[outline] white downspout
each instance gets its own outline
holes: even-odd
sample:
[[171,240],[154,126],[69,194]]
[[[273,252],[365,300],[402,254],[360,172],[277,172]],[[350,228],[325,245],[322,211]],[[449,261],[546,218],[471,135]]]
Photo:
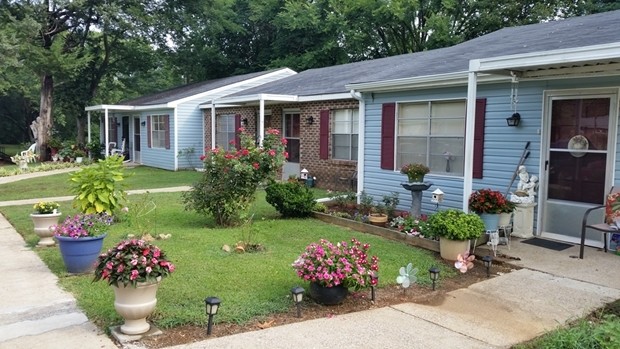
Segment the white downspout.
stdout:
[[357,174],[357,179],[358,205],[360,200],[360,196],[359,193],[363,190],[364,186],[364,170],[365,160],[364,156],[365,152],[364,150],[365,138],[365,102],[361,94],[352,89],[350,92],[353,98],[359,101],[358,122],[358,149]]
[[464,181],[463,188],[462,209],[464,212],[468,212],[468,203],[469,197],[472,191],[472,179],[474,142],[475,120],[475,114],[477,91],[477,72],[479,64],[479,60],[470,61],[470,67],[468,75],[467,104],[467,111],[465,137],[464,170]]

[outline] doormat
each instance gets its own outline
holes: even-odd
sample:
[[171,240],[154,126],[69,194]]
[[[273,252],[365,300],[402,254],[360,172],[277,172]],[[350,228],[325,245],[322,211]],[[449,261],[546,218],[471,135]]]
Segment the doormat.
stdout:
[[538,238],[532,238],[525,240],[521,241],[521,243],[523,243],[541,247],[557,251],[561,251],[569,248],[573,246],[574,245],[570,244],[549,240]]

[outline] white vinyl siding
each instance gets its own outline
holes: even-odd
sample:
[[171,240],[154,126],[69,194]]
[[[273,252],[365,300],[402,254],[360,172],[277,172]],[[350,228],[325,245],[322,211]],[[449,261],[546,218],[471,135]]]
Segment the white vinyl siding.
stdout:
[[359,113],[357,109],[344,109],[340,110],[334,110],[332,116],[332,159],[349,160],[357,160],[358,149],[359,119]]
[[397,170],[407,163],[423,163],[430,167],[431,173],[462,176],[464,169],[464,146],[466,103],[463,99],[456,101],[441,101],[406,103],[399,104],[398,109],[396,155],[396,166]]

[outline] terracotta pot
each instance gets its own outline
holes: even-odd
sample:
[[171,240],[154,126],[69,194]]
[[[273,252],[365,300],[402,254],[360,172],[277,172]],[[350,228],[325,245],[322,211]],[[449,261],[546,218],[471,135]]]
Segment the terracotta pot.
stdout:
[[368,218],[370,223],[377,226],[381,226],[383,227],[387,223],[388,217],[387,215],[383,214],[370,214]]
[[124,324],[120,328],[121,332],[125,334],[133,335],[145,333],[150,330],[150,325],[145,319],[154,311],[157,302],[156,293],[161,279],[148,283],[138,283],[135,288],[131,285],[125,286],[121,284],[117,287],[113,286],[115,297],[114,307],[118,314],[125,320]]
[[55,245],[55,241],[53,239],[53,233],[52,226],[56,225],[58,224],[58,220],[61,215],[60,211],[59,213],[42,214],[38,214],[34,213],[30,215],[34,225],[34,232],[40,239],[37,245],[40,246],[51,246]]

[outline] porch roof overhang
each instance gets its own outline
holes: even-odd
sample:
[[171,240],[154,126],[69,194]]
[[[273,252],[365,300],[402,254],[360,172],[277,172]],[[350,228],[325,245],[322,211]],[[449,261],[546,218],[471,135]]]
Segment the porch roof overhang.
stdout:
[[254,106],[259,105],[262,100],[266,104],[273,104],[285,102],[297,103],[304,102],[311,102],[333,100],[352,99],[351,95],[348,91],[347,93],[324,94],[318,95],[309,95],[305,96],[291,95],[267,94],[248,95],[244,96],[228,97],[210,101],[199,106],[200,109],[211,109],[215,103],[216,108],[247,106]]
[[586,76],[609,75],[620,75],[620,42],[582,47],[528,53],[470,60],[469,67],[470,72],[499,75],[510,75],[514,72],[521,79],[547,79]]

